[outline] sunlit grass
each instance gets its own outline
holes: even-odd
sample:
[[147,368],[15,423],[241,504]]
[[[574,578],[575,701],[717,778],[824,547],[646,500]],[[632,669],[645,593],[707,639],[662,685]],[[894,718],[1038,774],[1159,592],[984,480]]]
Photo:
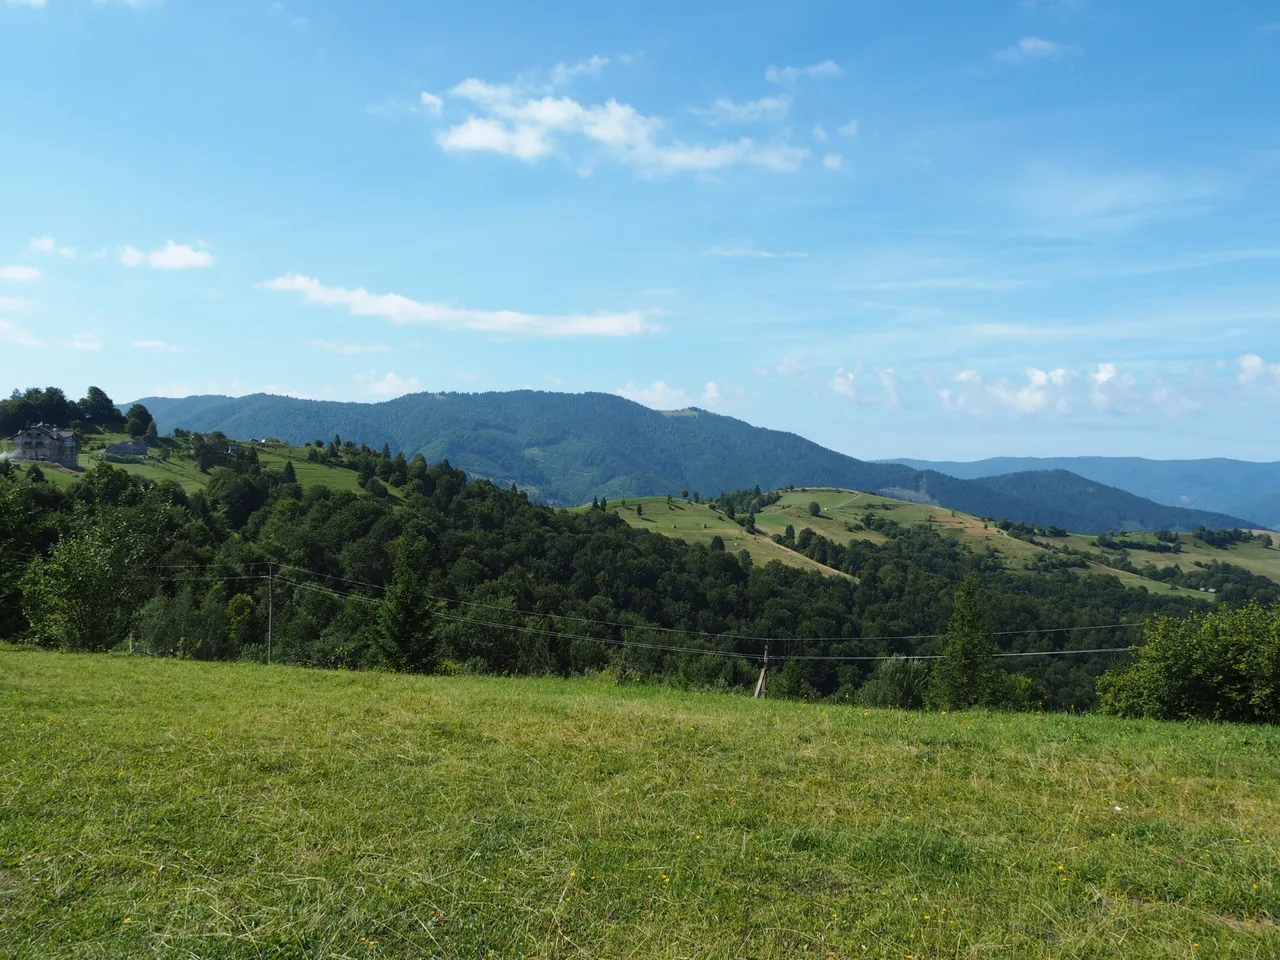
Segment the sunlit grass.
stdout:
[[555,680],[411,677],[0,650],[0,945],[16,957],[556,957],[1274,957],[1280,949],[1280,731],[1236,727],[1147,724],[1094,717],[899,713]]

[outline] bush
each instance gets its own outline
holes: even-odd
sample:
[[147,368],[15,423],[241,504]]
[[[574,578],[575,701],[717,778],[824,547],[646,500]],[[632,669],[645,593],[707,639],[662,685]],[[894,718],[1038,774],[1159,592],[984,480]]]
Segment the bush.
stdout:
[[857,692],[856,701],[860,706],[911,709],[920,709],[923,705],[928,685],[930,669],[927,661],[917,658],[895,657],[891,659],[881,661],[868,679]]
[[1110,670],[1098,681],[1099,707],[1105,712],[1121,716],[1166,719],[1202,719],[1229,722],[1280,723],[1280,605],[1268,609],[1253,601],[1244,607],[1192,614],[1185,619],[1157,618],[1147,623],[1147,643],[1136,650],[1136,663]]

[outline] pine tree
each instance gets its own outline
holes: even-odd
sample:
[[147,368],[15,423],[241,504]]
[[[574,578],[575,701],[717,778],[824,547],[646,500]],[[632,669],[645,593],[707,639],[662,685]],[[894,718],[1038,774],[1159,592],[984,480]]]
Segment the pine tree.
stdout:
[[930,681],[927,700],[931,708],[952,709],[993,704],[998,696],[998,671],[993,658],[994,649],[992,641],[985,628],[985,610],[982,603],[979,581],[975,575],[969,574],[957,589],[942,659],[936,662]]
[[293,465],[292,460],[287,460],[283,470],[283,478],[286,483],[296,483],[297,481],[296,473]]

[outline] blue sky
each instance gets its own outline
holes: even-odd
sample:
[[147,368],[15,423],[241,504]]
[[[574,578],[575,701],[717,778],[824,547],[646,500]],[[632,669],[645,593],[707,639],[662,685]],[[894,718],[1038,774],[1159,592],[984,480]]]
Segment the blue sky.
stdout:
[[659,408],[695,405],[800,434],[859,457],[1096,454],[1276,458],[1280,390],[1280,8],[1261,2],[1156,4],[1071,0],[585,4],[139,0],[0,0],[0,389],[57,383],[78,396],[92,382],[120,400],[155,394],[272,392],[370,401],[419,390],[533,389],[616,392]]

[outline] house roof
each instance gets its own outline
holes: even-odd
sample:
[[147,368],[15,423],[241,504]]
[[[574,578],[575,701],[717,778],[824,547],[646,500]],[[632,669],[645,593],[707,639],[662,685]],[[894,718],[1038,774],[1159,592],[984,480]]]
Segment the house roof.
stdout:
[[29,426],[17,433],[14,437],[15,441],[33,433],[37,433],[51,440],[63,441],[74,438],[74,432],[65,430],[43,423],[39,423],[33,426]]

